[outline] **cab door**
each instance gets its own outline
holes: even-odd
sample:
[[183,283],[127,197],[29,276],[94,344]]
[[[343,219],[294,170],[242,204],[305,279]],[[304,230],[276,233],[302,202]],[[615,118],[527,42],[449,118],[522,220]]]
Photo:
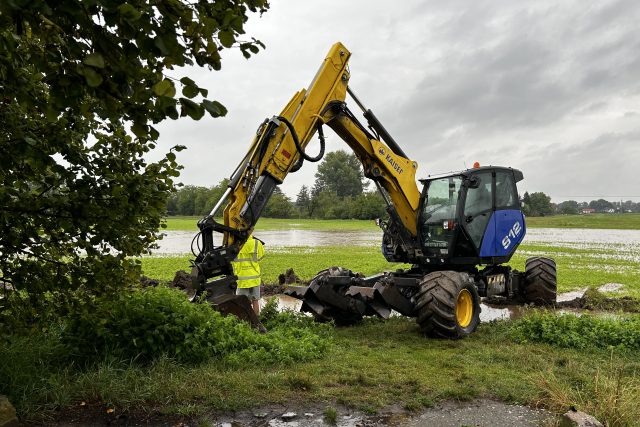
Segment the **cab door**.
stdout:
[[480,257],[501,257],[510,256],[515,250],[524,237],[525,233],[525,226],[524,217],[521,211],[513,171],[509,169],[502,170],[498,169],[493,172],[494,182],[495,210],[489,223],[486,231],[480,253]]
[[493,211],[493,183],[492,170],[474,172],[470,179],[474,184],[467,187],[462,219],[462,225],[466,233],[476,250],[476,253],[481,253],[481,249],[483,245],[485,233],[490,223]]

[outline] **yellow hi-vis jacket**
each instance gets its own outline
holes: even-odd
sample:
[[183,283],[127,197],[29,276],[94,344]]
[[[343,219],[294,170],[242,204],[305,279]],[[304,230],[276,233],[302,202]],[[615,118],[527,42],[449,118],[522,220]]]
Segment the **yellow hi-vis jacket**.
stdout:
[[251,235],[242,247],[235,260],[232,262],[234,273],[238,277],[237,282],[238,288],[251,288],[261,285],[261,271],[259,262],[264,256],[264,248],[262,243]]

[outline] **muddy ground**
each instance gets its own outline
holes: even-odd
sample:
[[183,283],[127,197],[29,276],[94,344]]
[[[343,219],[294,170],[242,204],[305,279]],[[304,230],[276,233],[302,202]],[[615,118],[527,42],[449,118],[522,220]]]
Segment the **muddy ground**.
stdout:
[[[621,290],[623,285],[615,283],[608,283],[596,289],[590,289],[586,288],[575,291],[558,294],[555,308],[570,311],[592,310],[599,311],[609,311],[640,312],[640,302],[630,297],[620,297],[612,298],[604,296],[601,292],[616,292]],[[293,269],[289,269],[279,275],[278,283],[263,284],[261,288],[262,306],[272,297],[278,297],[279,309],[288,309],[296,311],[300,309],[301,301],[283,294],[287,286],[305,286],[310,283],[299,278]],[[516,319],[523,315],[525,308],[521,305],[499,297],[495,298],[484,298],[481,307],[480,322],[488,322],[497,320]],[[187,294],[191,294],[191,278],[188,272],[181,270],[176,272],[174,279],[169,286],[184,290]],[[140,282],[145,286],[155,286],[159,284],[158,280],[143,277]]]
[[228,413],[211,413],[195,418],[172,416],[164,416],[158,411],[145,412],[137,411],[118,412],[116,408],[109,408],[83,403],[68,412],[62,420],[46,425],[59,426],[163,426],[179,427],[200,426],[239,427],[304,427],[319,426],[364,427],[390,426],[403,427],[436,426],[448,427],[471,426],[483,427],[500,426],[524,427],[554,425],[558,416],[547,411],[518,405],[512,405],[489,399],[477,399],[467,402],[446,401],[421,411],[412,412],[398,406],[385,407],[376,414],[368,414],[344,407],[317,403],[306,404],[294,403],[286,405],[272,405],[251,410]]

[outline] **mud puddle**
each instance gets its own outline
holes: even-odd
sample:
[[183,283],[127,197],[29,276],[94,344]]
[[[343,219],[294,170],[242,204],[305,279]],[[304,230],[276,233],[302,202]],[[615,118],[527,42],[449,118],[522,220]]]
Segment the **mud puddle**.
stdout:
[[[481,303],[480,321],[483,323],[500,320],[516,319],[522,316],[524,312],[524,306],[514,306],[516,305],[502,306],[490,305],[485,303]],[[260,303],[261,308],[263,308],[271,298],[276,298],[279,311],[286,310],[299,311],[302,305],[302,301],[287,295],[278,294],[276,295],[261,298]],[[393,311],[392,316],[401,315],[394,311]]]
[[[526,307],[522,305],[506,304],[498,304],[485,301],[480,304],[481,308],[480,319],[480,323],[487,323],[493,321],[518,319],[524,315]],[[557,297],[558,307],[561,308],[560,312],[578,314],[580,313],[580,300],[583,298],[587,288],[558,294]],[[302,305],[302,301],[296,298],[287,295],[279,294],[261,297],[260,304],[262,309],[271,298],[276,298],[279,311],[288,310],[299,312]],[[623,285],[616,283],[608,283],[597,288],[601,292],[618,292],[622,290]],[[392,316],[401,315],[392,310]]]
[[[559,303],[566,303],[581,299],[585,296],[585,292],[589,289],[586,287],[580,289],[572,291],[557,294],[556,301]],[[607,283],[600,286],[596,289],[602,293],[608,292],[613,293],[617,293],[622,291],[625,285],[618,283]]]
[[[223,427],[299,427],[322,426],[357,427],[365,426],[370,427],[384,426],[413,427],[434,425],[441,426],[455,426],[468,425],[483,427],[501,425],[519,427],[544,425],[555,419],[555,415],[547,411],[516,405],[512,405],[489,399],[478,399],[467,402],[443,402],[421,412],[410,412],[399,406],[392,406],[384,408],[374,415],[370,415],[344,407],[322,406],[317,404],[312,406],[274,406],[252,411],[241,412],[233,415],[221,416],[211,420],[213,425]],[[333,414],[328,418],[327,413]]]

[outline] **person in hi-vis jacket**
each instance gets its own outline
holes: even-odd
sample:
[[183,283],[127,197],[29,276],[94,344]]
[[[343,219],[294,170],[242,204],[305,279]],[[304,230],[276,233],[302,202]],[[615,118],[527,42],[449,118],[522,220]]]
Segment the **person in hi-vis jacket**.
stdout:
[[245,242],[233,263],[234,274],[238,277],[236,295],[246,295],[251,301],[254,312],[258,315],[260,310],[259,304],[260,296],[261,274],[260,262],[264,255],[264,246],[262,241],[250,235],[246,242]]

